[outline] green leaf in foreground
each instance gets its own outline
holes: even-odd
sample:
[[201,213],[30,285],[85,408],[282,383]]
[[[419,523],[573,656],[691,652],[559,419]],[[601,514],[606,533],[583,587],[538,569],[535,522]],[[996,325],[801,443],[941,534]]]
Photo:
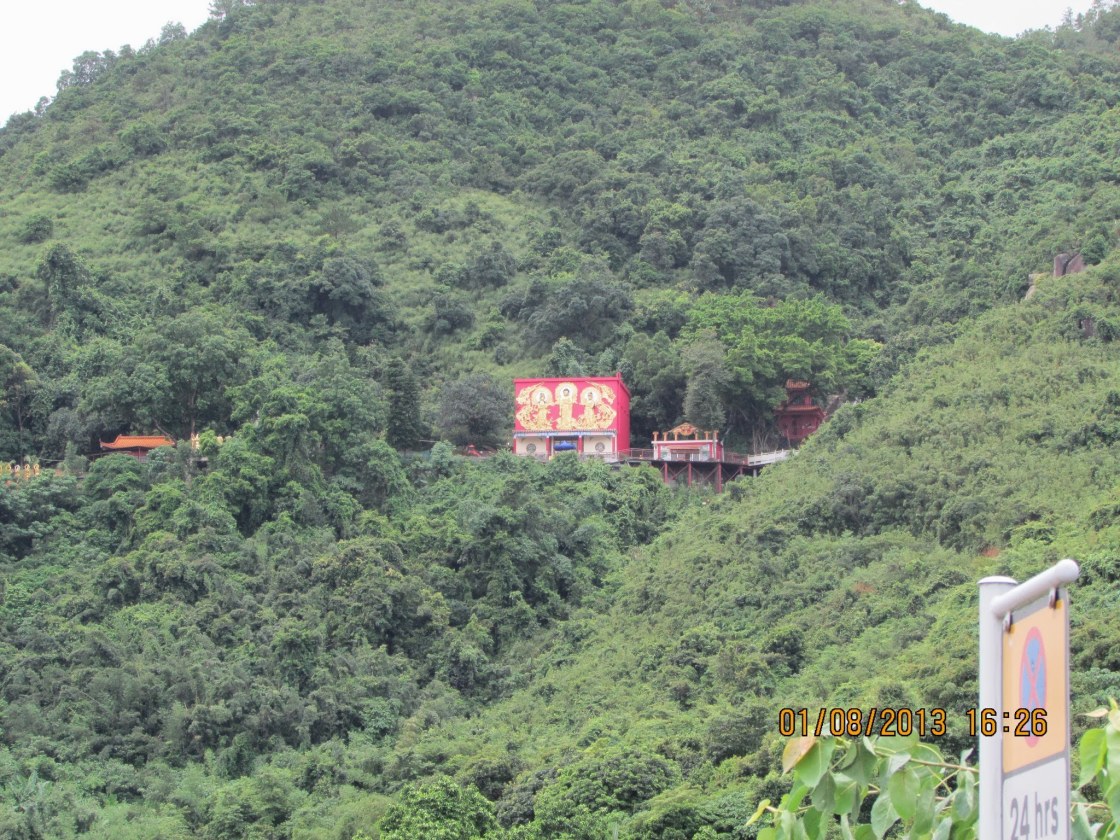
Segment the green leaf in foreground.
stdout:
[[826,773],[833,753],[836,747],[836,742],[831,739],[826,740],[817,740],[807,752],[799,759],[794,768],[795,777],[808,788],[814,788]]
[[814,808],[824,813],[833,814],[836,804],[836,793],[837,787],[834,774],[825,772],[812,792],[811,800]]
[[893,806],[890,796],[881,794],[876,800],[871,811],[871,826],[877,839],[882,838],[894,823],[899,819],[899,815]]
[[920,789],[920,781],[917,774],[912,767],[904,767],[891,776],[888,786],[888,793],[892,805],[902,820],[908,821],[914,818],[917,806],[917,799]]
[[1078,787],[1083,786],[1090,782],[1103,767],[1107,756],[1106,747],[1106,737],[1104,729],[1095,729],[1087,732],[1082,738],[1078,748],[1081,769],[1079,778]]

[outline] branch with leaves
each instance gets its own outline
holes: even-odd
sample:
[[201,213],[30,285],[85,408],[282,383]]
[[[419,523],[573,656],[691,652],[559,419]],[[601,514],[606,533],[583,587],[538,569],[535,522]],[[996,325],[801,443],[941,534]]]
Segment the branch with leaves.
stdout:
[[794,784],[776,807],[764,800],[750,821],[754,823],[769,813],[773,825],[758,832],[758,840],[816,840],[834,836],[832,827],[838,820],[841,836],[849,840],[881,839],[899,822],[904,833],[892,835],[909,838],[975,838],[978,813],[976,769],[965,765],[969,753],[962,754],[958,763],[947,762],[938,749],[913,737],[843,738],[810,736],[791,739],[783,753],[783,771],[792,772]]
[[[937,748],[912,737],[843,738],[806,736],[790,739],[783,753],[783,771],[793,775],[793,787],[775,806],[768,799],[761,802],[747,825],[769,818],[770,825],[758,831],[758,840],[822,840],[839,835],[846,840],[880,840],[887,835],[908,840],[976,840],[978,828],[978,768],[966,764],[970,751],[964,752],[956,763],[946,760]],[[1080,777],[1073,795],[1072,826],[1075,840],[1115,840],[1120,837],[1120,710],[1114,700],[1110,709],[1099,709],[1088,716],[1105,719],[1103,727],[1086,732],[1079,743]],[[1099,801],[1090,801],[1086,795],[1099,796]]]

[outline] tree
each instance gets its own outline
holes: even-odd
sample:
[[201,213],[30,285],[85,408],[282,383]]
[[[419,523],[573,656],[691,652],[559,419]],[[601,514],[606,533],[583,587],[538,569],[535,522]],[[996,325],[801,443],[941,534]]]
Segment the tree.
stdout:
[[740,198],[716,205],[708,215],[693,254],[692,267],[704,287],[715,288],[726,286],[750,286],[752,282],[770,275],[779,274],[789,256],[789,239],[782,231],[779,218],[749,200]]
[[173,436],[188,437],[207,425],[226,427],[232,410],[226,391],[240,384],[247,376],[245,360],[252,339],[242,327],[232,324],[228,311],[216,306],[193,309],[142,330],[130,345],[104,338],[90,343],[81,352],[82,381],[80,409],[99,418],[103,426],[130,426],[164,430]]
[[463,296],[453,293],[437,293],[432,298],[432,310],[425,320],[425,326],[428,332],[436,336],[444,336],[453,334],[457,331],[471,327],[474,321],[474,314],[469,301]]
[[493,240],[488,247],[475,252],[461,276],[463,283],[471,288],[481,289],[505,286],[513,277],[517,268],[517,261],[499,240]]
[[223,19],[234,12],[238,8],[250,5],[251,0],[211,0],[209,8],[209,13],[212,18],[219,20]]
[[556,377],[572,377],[587,376],[590,363],[589,355],[568,338],[562,337],[554,344],[550,353],[545,362],[545,375]]
[[276,482],[273,459],[254,450],[248,443],[243,435],[233,437],[218,449],[216,455],[211,459],[210,470],[198,483],[197,493],[202,497],[215,496],[222,499],[244,533],[252,533],[266,520],[271,510],[272,491]]
[[211,809],[203,836],[209,840],[238,840],[248,838],[275,836],[306,795],[293,784],[292,771],[267,766],[252,776],[235,779],[217,790],[211,800]]
[[420,417],[420,392],[418,383],[410,367],[400,357],[394,357],[387,365],[384,384],[388,392],[389,411],[386,429],[386,441],[397,450],[412,450],[418,448],[424,435],[423,426]]
[[162,27],[158,41],[161,46],[184,40],[187,38],[187,32],[182,23],[176,22],[169,22]]
[[103,54],[95,51],[85,51],[73,60],[72,69],[63,72],[57,82],[57,88],[60,92],[71,85],[88,85],[114,64],[115,56],[111,51],[107,51]]
[[90,272],[77,255],[64,245],[56,244],[50,248],[37,269],[37,276],[44,283],[46,302],[46,324],[52,328],[58,325],[65,314],[71,313],[76,306],[78,289],[90,282]]
[[722,429],[726,420],[726,411],[724,405],[724,395],[732,377],[726,367],[724,347],[713,337],[705,337],[688,347],[685,352],[685,365],[689,375],[684,401],[684,413],[689,422],[702,429]]
[[648,755],[637,749],[619,750],[598,750],[593,748],[587,750],[583,757],[561,770],[556,781],[542,790],[536,798],[536,818],[547,837],[566,832],[571,836],[582,836],[580,823],[590,822],[594,837],[607,821],[601,818],[634,811],[651,798],[680,782],[680,771],[676,763],[656,755]]
[[592,351],[600,350],[614,335],[616,331],[626,320],[633,308],[633,300],[627,288],[613,283],[604,277],[585,277],[566,282],[546,292],[541,301],[532,310],[527,319],[531,344],[540,348],[548,348],[563,336],[578,341]]
[[473,840],[484,837],[497,828],[491,804],[473,787],[463,788],[449,778],[441,776],[430,782],[406,787],[399,800],[390,807],[379,824],[380,840],[414,840],[419,837],[428,840]]
[[481,446],[493,447],[505,442],[513,413],[512,395],[508,385],[486,374],[472,374],[444,386],[440,395],[439,424],[441,432],[451,441],[460,445],[471,443]]
[[789,299],[769,306],[749,293],[737,295],[706,295],[693,307],[683,336],[686,341],[712,337],[726,348],[725,362],[728,378],[723,383],[724,406],[732,412],[731,425],[745,433],[753,420],[770,419],[773,406],[782,399],[784,382],[790,378],[808,380],[819,393],[830,394],[848,388],[863,395],[870,387],[869,373],[878,353],[878,344],[864,340],[848,340],[851,324],[840,308],[819,296],[808,300]]
[[199,427],[210,424],[224,425],[229,416],[230,407],[225,389],[237,384],[245,375],[244,359],[250,345],[250,337],[244,329],[230,323],[229,313],[217,306],[190,310],[143,334],[137,343],[136,352],[143,358],[162,366],[166,372],[169,390],[161,396],[159,407],[153,413],[168,427],[185,436],[193,435]]
[[166,147],[166,137],[159,127],[149,122],[135,122],[123,131],[120,136],[121,142],[130,148],[137,157],[144,157],[154,155],[163,151]]
[[352,340],[363,344],[378,336],[384,337],[386,328],[391,321],[386,302],[378,288],[384,282],[375,263],[349,255],[327,258],[311,285],[312,303],[315,312],[326,315],[330,322],[346,328]]
[[23,455],[25,423],[31,398],[39,386],[39,381],[34,371],[23,359],[20,355],[4,345],[0,343],[0,408],[7,412],[17,431],[17,451],[9,453],[19,458]]

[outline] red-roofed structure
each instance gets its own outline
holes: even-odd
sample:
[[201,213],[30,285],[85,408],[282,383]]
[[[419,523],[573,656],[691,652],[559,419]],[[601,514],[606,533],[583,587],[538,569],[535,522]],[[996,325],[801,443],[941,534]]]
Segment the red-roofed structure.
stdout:
[[100,444],[101,450],[131,455],[140,460],[144,460],[149,452],[153,449],[166,446],[175,446],[175,441],[169,437],[161,435],[143,436],[118,435],[114,441],[107,443],[101,440]]
[[810,394],[811,386],[809,382],[793,380],[788,380],[786,384],[787,398],[775,410],[779,429],[784,438],[795,447],[817,430],[827,417],[825,411],[814,403]]

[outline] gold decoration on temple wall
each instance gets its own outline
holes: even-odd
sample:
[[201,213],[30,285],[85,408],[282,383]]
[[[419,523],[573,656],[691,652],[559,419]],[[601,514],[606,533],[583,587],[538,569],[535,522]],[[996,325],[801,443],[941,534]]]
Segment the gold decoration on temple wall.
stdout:
[[[612,408],[605,404],[600,404],[585,410],[585,417],[588,421],[588,425],[593,429],[602,430],[609,429],[617,416],[617,412]],[[590,418],[586,417],[588,412],[590,412]]]
[[523,388],[516,397],[516,403],[522,406],[515,415],[522,428],[532,431],[540,431],[551,430],[552,426],[549,416],[549,408],[554,404],[552,392],[545,385],[537,384]]
[[516,412],[516,417],[522,428],[528,431],[547,431],[552,429],[552,424],[548,414],[548,407],[539,405],[527,405]]
[[573,416],[573,408],[576,403],[578,390],[573,382],[563,382],[556,386],[555,394],[559,410],[554,429],[561,430],[574,430],[582,426]]
[[580,420],[580,428],[596,430],[609,428],[617,415],[616,411],[605,403],[614,401],[615,397],[614,391],[608,386],[595,384],[585,387],[582,392],[580,402],[583,407],[583,411]]
[[[517,394],[515,400],[519,407],[515,416],[522,429],[529,431],[547,431],[602,430],[609,429],[617,417],[617,412],[609,405],[617,399],[613,388],[600,383],[588,384],[582,390],[572,381],[557,383],[554,391],[539,383],[524,387]],[[553,406],[557,406],[557,415],[554,421],[549,415]],[[575,405],[580,405],[580,416],[575,415]]]
[[555,393],[555,399],[558,404],[575,404],[577,398],[578,390],[574,383],[570,382],[562,382],[556,386]]
[[665,433],[666,441],[671,433],[676,441],[681,436],[697,438],[701,435],[701,431],[691,424],[686,422],[681,424]]
[[515,400],[518,405],[527,405],[531,404],[544,405],[551,405],[553,402],[552,392],[546,386],[538,383],[524,387],[518,393]]
[[579,394],[579,404],[585,408],[579,419],[579,429],[608,429],[618,415],[616,411],[604,402],[606,395],[604,391],[610,391],[610,402],[614,402],[614,391],[601,385],[589,385]]

